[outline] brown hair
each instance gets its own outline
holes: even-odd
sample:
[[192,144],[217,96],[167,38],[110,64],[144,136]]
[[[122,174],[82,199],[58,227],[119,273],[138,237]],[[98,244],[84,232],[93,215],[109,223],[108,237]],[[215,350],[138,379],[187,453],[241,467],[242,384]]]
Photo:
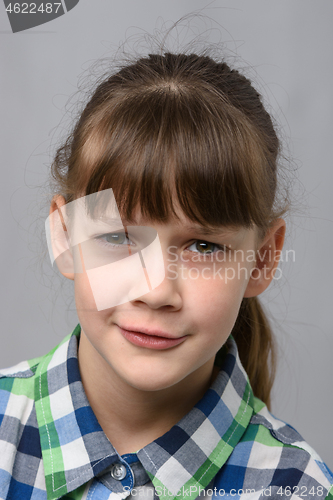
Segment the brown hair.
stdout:
[[[217,62],[206,55],[164,53],[141,58],[123,67],[116,74],[108,75],[97,87],[67,140],[58,150],[51,170],[59,191],[67,201],[112,187],[121,215],[130,221],[136,207],[140,206],[142,215],[153,221],[168,221],[170,217],[176,217],[175,200],[188,218],[202,225],[257,227],[263,236],[274,220],[286,211],[286,204],[278,205],[277,190],[277,161],[279,150],[279,142],[270,117],[262,104],[260,95],[252,86],[249,80],[223,62]],[[255,395],[269,405],[275,366],[275,358],[272,332],[258,298],[244,298],[232,333],[238,345],[241,360],[249,376]]]

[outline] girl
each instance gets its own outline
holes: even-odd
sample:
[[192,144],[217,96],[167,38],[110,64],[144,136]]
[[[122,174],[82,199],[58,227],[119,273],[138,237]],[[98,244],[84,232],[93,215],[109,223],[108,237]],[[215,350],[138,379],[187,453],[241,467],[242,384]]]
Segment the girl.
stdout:
[[277,161],[280,145],[271,121],[250,81],[224,63],[205,56],[168,53],[141,58],[100,82],[67,140],[57,153],[51,170],[58,186],[51,205],[47,228],[49,247],[64,277],[74,280],[75,298],[80,325],[49,354],[1,372],[0,495],[3,499],[45,499],[198,498],[333,498],[332,474],[315,452],[293,428],[269,414],[274,362],[272,333],[257,296],[272,282],[284,241],[287,203],[279,203],[277,184]]

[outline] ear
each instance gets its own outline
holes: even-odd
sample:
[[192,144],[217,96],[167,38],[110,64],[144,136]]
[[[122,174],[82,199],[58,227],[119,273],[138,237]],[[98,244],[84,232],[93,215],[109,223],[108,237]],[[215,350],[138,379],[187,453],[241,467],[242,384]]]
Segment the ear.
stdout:
[[74,267],[73,256],[70,248],[69,239],[64,217],[64,212],[61,211],[61,207],[65,207],[66,203],[64,197],[60,195],[56,195],[52,198],[48,220],[49,222],[49,230],[50,236],[49,249],[50,253],[53,252],[53,260],[51,256],[52,263],[55,259],[59,270],[63,276],[74,281]]
[[285,238],[286,224],[283,219],[279,218],[274,223],[269,229],[264,237],[260,242],[257,251],[256,267],[252,269],[251,276],[244,294],[244,298],[254,297],[262,293],[270,284],[273,278],[279,262]]

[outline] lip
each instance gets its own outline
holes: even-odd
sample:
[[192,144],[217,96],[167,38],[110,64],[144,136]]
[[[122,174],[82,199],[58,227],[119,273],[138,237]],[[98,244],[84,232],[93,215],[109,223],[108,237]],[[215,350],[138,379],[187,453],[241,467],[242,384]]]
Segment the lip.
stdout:
[[118,325],[117,325],[123,337],[133,344],[138,346],[147,348],[152,349],[158,349],[162,350],[171,348],[176,346],[180,344],[187,339],[187,335],[180,337],[174,337],[168,333],[158,330],[149,330],[145,328],[130,327],[124,328]]

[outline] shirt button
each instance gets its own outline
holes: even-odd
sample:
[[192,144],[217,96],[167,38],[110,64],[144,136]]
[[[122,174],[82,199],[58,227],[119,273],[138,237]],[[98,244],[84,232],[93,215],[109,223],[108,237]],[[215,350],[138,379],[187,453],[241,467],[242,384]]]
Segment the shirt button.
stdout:
[[112,477],[117,480],[120,481],[125,478],[127,473],[126,468],[123,464],[117,464],[113,465],[110,472]]

